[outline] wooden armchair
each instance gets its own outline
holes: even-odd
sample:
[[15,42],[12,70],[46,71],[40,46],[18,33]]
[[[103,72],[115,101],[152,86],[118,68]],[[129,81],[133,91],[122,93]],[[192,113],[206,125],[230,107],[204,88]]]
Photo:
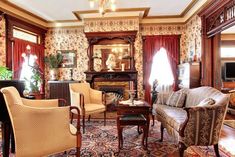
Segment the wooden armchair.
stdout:
[[[90,121],[90,115],[93,114],[97,113],[104,112],[104,126],[106,123],[106,109],[105,94],[101,91],[100,91],[90,88],[90,84],[88,83],[70,83],[69,86],[70,90],[71,106],[75,106],[79,109],[81,114],[83,117],[83,134],[85,131],[85,116],[88,115],[89,115],[88,121],[89,119]],[[76,112],[72,111],[72,113],[77,114]]]
[[[50,100],[29,100],[21,98],[17,90],[13,87],[8,87],[0,89],[3,94],[9,114],[12,125],[16,147],[15,154],[18,157],[44,156],[49,155],[68,150],[72,148],[77,148],[76,157],[80,156],[81,138],[80,127],[79,114],[79,110],[75,107],[57,107],[58,103],[58,99]],[[70,110],[77,110],[78,114],[77,126],[75,127],[69,123],[70,121]]]

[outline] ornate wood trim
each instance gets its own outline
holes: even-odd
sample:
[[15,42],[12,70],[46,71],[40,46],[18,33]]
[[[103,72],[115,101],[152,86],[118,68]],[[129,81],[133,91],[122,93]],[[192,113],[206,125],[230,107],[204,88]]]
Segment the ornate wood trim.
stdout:
[[233,0],[214,0],[201,12],[199,14],[203,19],[205,22],[204,28],[203,30],[205,34],[209,37],[211,37],[216,34],[224,30],[229,27],[235,23],[235,11],[234,9],[235,5],[235,1]]
[[214,0],[206,6],[204,10],[202,10],[199,14],[200,17],[201,15],[202,25],[202,67],[201,71],[202,77],[201,75],[202,80],[201,84],[203,85],[212,86],[220,90],[221,88],[221,73],[220,50],[220,44],[221,40],[220,36],[220,32],[231,26],[235,24],[235,0]]
[[134,44],[137,32],[138,31],[123,31],[121,32],[85,32],[85,34],[88,40],[89,46],[87,50],[87,54],[89,58],[88,67],[89,67],[88,71],[94,71],[93,62],[93,57],[92,59],[93,53],[93,45],[98,44],[105,44],[122,43],[126,43],[130,44],[130,54],[131,58],[130,60],[131,70],[135,70],[135,69],[134,52],[135,54]]
[[41,39],[40,44],[43,45],[44,45],[45,37],[45,33],[46,35],[47,30],[41,28],[31,24],[18,19],[9,15],[5,15],[6,19],[6,53],[6,64],[8,68],[12,69],[12,41],[14,40],[13,37],[13,28],[16,27],[27,30],[28,31],[32,32],[38,35],[39,35],[40,39]]

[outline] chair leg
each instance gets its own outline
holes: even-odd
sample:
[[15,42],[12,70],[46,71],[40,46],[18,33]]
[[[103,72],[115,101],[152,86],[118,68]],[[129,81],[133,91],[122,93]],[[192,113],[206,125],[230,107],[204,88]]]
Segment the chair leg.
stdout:
[[152,126],[154,126],[154,121],[155,123],[154,119],[154,115],[152,115]]
[[180,157],[183,157],[184,153],[184,152],[187,148],[184,143],[180,142],[179,143],[179,153]]
[[80,147],[76,147],[76,157],[80,157]]
[[104,126],[106,126],[106,111],[104,111]]
[[88,122],[90,122],[91,115],[89,115],[88,118]]
[[216,144],[214,145],[214,149],[216,156],[216,157],[220,157],[219,151],[219,147],[218,144]]
[[11,153],[15,153],[15,142],[13,130],[11,125],[11,138],[10,136],[11,140]]
[[164,126],[163,128],[162,122],[160,126],[161,135],[160,142],[164,141],[163,140]]
[[10,122],[4,122],[1,124],[2,134],[2,143],[3,141],[2,146],[2,153],[3,157],[9,157],[9,146],[10,142],[9,144],[10,138],[10,131],[11,133],[10,128],[10,124],[11,126]]
[[83,121],[82,119],[83,125],[83,133],[85,133],[85,116],[83,114]]

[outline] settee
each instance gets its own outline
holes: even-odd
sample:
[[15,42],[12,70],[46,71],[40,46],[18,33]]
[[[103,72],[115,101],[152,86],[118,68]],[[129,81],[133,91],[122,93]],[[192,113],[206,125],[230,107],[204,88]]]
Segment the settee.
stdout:
[[[163,139],[163,134],[164,128],[167,130],[168,134],[174,137],[178,144],[180,156],[183,156],[185,150],[190,146],[209,146],[213,144],[216,156],[220,156],[219,155],[218,143],[221,129],[228,105],[229,99],[229,95],[223,94],[218,90],[211,87],[204,86],[192,89],[182,89],[176,92],[180,95],[183,93],[185,98],[181,100],[176,99],[177,105],[170,103],[171,99],[174,99],[171,94],[162,93],[158,93],[158,97],[157,101],[153,105],[152,113],[156,116],[157,119],[161,124],[160,128],[161,132],[161,137],[160,141],[164,140]],[[179,105],[180,101],[184,105]],[[210,101],[213,100],[213,102]]]

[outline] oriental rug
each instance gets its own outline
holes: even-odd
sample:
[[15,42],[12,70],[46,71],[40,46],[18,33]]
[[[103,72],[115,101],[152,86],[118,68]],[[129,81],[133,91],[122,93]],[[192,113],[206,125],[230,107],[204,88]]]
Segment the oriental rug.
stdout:
[[[178,156],[178,150],[177,145],[172,138],[168,135],[166,131],[164,133],[164,141],[159,143],[158,139],[160,138],[160,124],[156,121],[154,126],[150,126],[149,132],[148,145],[148,151],[144,150],[141,145],[142,135],[143,134],[139,135],[137,131],[137,127],[128,127],[124,128],[123,132],[124,142],[123,148],[118,154],[118,142],[116,122],[115,120],[107,120],[106,126],[103,125],[102,119],[91,119],[91,121],[86,123],[86,131],[84,135],[83,133],[82,140],[81,157],[158,157],[156,156],[162,157],[173,157]],[[211,157],[215,156],[213,147],[189,147],[185,152],[184,157]],[[72,157],[75,151],[76,150],[71,150],[66,154],[56,154],[49,157],[65,157],[67,156]],[[231,156],[225,152],[221,147],[220,152],[221,157],[227,157]],[[9,157],[14,157],[13,153]]]

